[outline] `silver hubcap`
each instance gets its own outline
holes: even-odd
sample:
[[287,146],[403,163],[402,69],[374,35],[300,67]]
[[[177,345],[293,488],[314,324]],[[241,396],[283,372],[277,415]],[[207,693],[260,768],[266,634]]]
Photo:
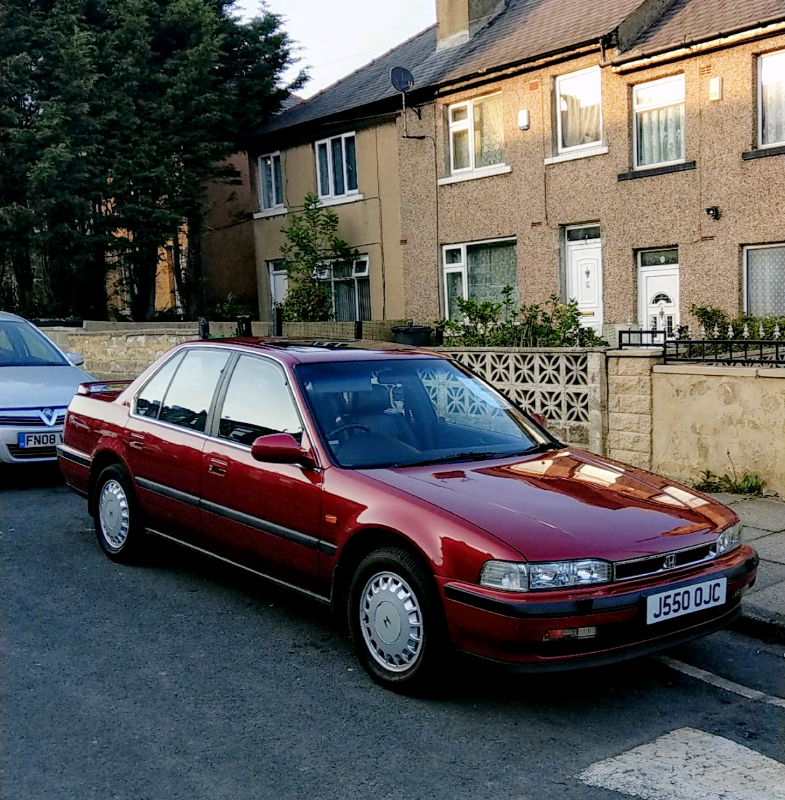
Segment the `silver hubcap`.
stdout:
[[120,550],[128,537],[130,517],[127,497],[121,484],[114,479],[110,479],[103,487],[100,494],[98,511],[101,530],[105,541],[112,550]]
[[422,652],[423,623],[421,611],[413,591],[400,576],[389,572],[383,572],[375,575],[368,581],[361,596],[360,619],[364,641],[375,660],[387,670],[400,673],[413,668]]

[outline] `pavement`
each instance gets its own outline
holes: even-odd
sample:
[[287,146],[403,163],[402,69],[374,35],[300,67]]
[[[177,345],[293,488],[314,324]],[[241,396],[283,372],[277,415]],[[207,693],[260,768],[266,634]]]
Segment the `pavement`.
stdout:
[[782,499],[721,493],[715,493],[711,496],[731,507],[739,517],[743,526],[742,539],[750,544],[759,552],[760,560],[756,582],[743,598],[741,616],[734,625],[737,630],[763,638],[785,643],[785,503]]

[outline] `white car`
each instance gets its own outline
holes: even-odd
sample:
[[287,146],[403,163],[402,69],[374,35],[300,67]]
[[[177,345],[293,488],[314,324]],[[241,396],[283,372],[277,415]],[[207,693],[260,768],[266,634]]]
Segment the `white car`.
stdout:
[[28,321],[10,313],[0,312],[0,463],[56,462],[56,446],[63,441],[63,424],[67,407],[79,384],[96,380],[77,366],[85,361],[77,353],[65,353]]

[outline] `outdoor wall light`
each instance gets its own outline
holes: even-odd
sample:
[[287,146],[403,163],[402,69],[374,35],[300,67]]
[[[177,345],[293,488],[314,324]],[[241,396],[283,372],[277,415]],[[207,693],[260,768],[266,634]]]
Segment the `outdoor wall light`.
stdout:
[[529,110],[523,109],[518,111],[518,126],[520,130],[528,130],[530,126],[529,115]]
[[712,206],[705,209],[708,216],[715,220],[719,220],[720,216],[720,209],[716,206]]

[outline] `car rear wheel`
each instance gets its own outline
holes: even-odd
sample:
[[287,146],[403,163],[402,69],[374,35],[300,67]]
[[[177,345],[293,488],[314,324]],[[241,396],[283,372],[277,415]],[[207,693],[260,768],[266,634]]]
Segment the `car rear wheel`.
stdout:
[[388,688],[401,692],[415,692],[427,687],[433,680],[444,655],[446,638],[438,596],[431,577],[415,557],[400,547],[386,547],[370,553],[360,564],[352,580],[349,595],[349,626],[356,653],[363,666],[375,681]]
[[95,525],[98,541],[105,553],[114,561],[129,562],[138,556],[144,534],[139,524],[137,508],[131,480],[127,470],[119,465],[111,465],[103,470],[99,476],[95,490]]

